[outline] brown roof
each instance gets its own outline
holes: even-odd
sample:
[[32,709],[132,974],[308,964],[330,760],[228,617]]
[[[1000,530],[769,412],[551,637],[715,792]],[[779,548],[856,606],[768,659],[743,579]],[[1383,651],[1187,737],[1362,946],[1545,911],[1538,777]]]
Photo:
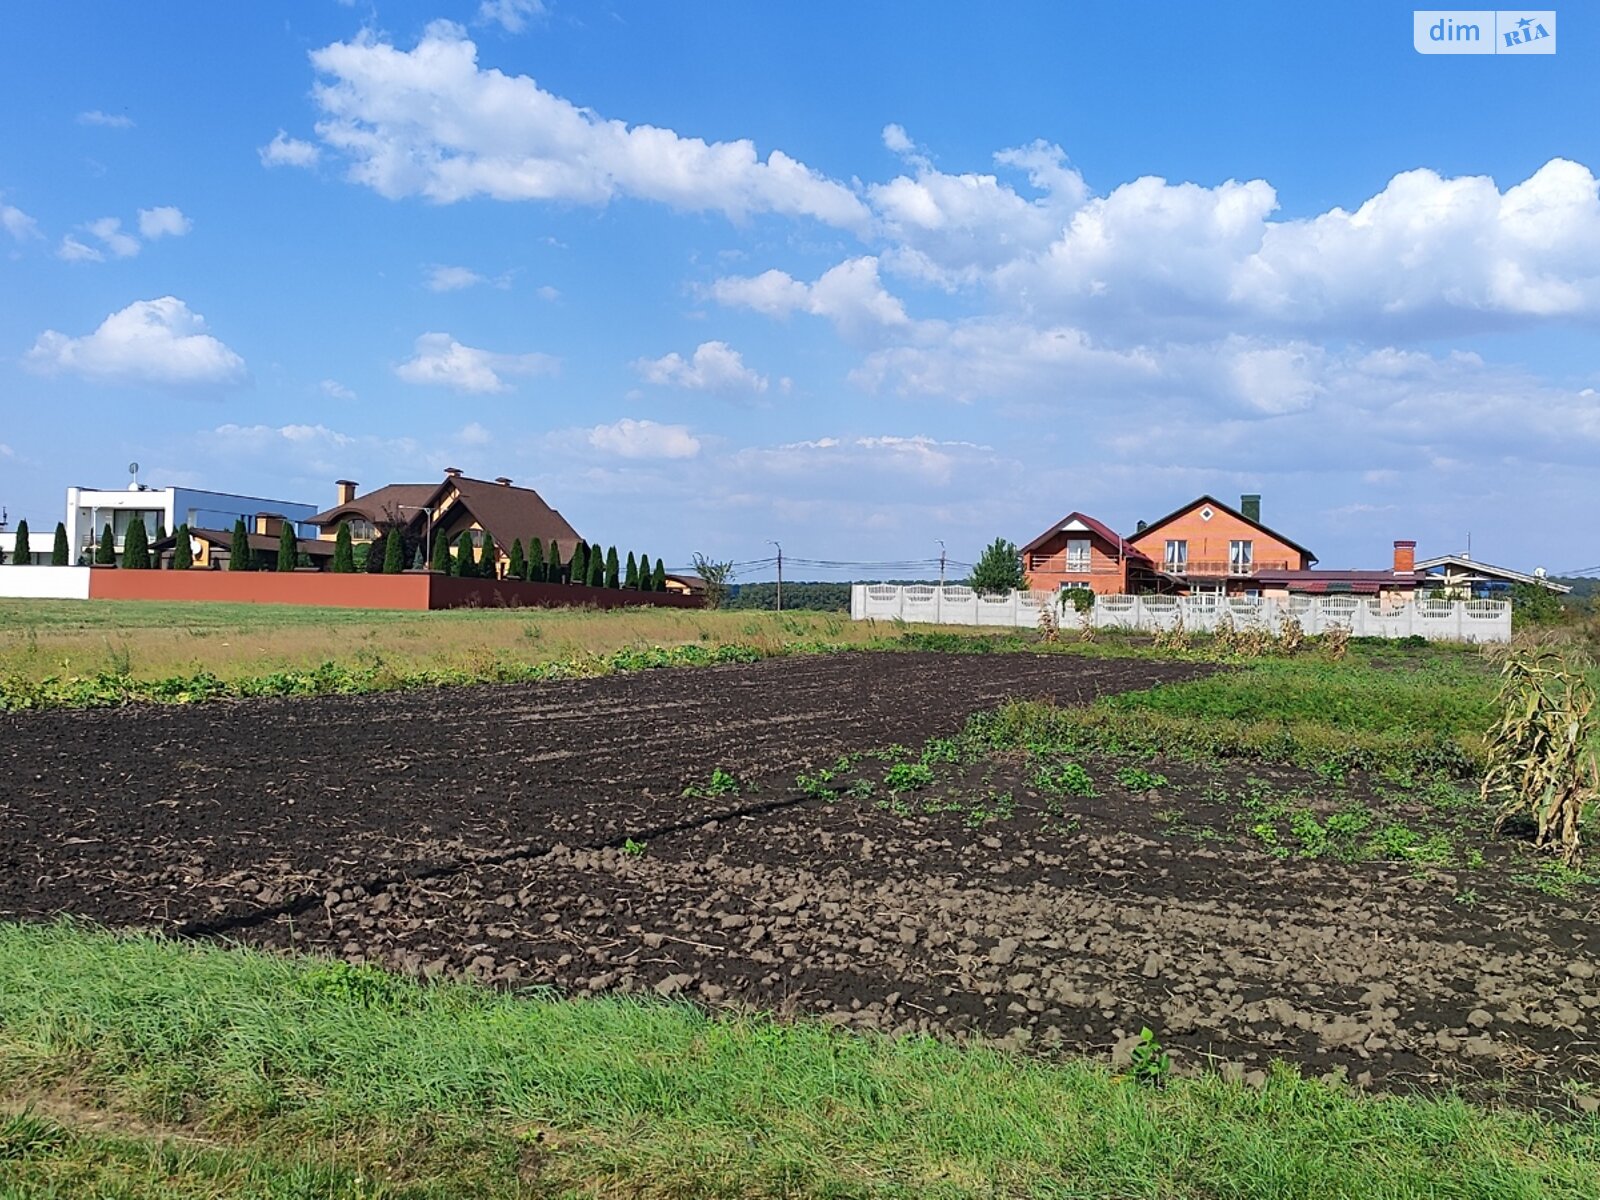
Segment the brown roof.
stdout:
[[1290,592],[1340,592],[1344,591],[1372,593],[1382,589],[1398,589],[1415,588],[1420,582],[1412,572],[1399,573],[1389,569],[1372,570],[1261,570],[1253,576],[1259,583],[1286,587]]
[[1119,546],[1127,557],[1149,560],[1148,555],[1102,522],[1081,512],[1074,511],[1052,526],[1032,541],[1020,549],[1019,553],[1026,554],[1036,549],[1073,522],[1076,521],[1114,546]]
[[458,503],[466,508],[482,528],[492,535],[499,550],[504,554],[518,538],[527,546],[531,538],[537,538],[547,546],[552,539],[556,541],[565,561],[569,560],[575,544],[581,540],[576,530],[534,490],[461,476],[448,478],[431,490],[425,504],[429,506],[436,504],[449,488],[454,487],[459,497]]
[[439,490],[438,484],[421,483],[417,484],[390,484],[355,498],[349,503],[337,506],[308,518],[307,523],[325,527],[350,519],[364,519],[379,527],[399,523],[408,524],[421,515],[407,510],[424,507]]
[[1250,527],[1302,553],[1308,561],[1314,563],[1318,560],[1312,551],[1282,534],[1246,516],[1237,509],[1218,500],[1207,493],[1153,522],[1133,535],[1130,541],[1137,541],[1148,537],[1160,528],[1202,504],[1206,504],[1235,518]]

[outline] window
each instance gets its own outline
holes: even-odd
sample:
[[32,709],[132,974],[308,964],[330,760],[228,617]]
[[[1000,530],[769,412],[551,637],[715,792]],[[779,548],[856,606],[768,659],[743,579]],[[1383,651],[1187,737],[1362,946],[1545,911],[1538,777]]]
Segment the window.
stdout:
[[472,544],[475,549],[481,549],[483,545],[484,531],[480,529],[474,529],[470,531]]
[[372,523],[364,519],[353,519],[348,522],[350,529],[352,540],[357,541],[372,541],[374,531]]
[[1179,572],[1186,570],[1187,564],[1187,540],[1167,540],[1165,544],[1165,565],[1167,570]]
[[1086,538],[1073,538],[1068,540],[1066,552],[1066,573],[1088,573],[1090,569],[1090,540]]
[[1248,574],[1252,570],[1253,558],[1253,540],[1232,540],[1230,544],[1230,572],[1237,574]]

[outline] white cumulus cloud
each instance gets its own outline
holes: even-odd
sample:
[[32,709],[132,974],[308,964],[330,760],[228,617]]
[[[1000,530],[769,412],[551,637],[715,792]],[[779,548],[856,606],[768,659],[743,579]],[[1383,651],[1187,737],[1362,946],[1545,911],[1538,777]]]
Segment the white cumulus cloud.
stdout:
[[798,310],[829,319],[843,332],[851,334],[906,327],[911,323],[902,303],[883,287],[878,273],[878,258],[866,256],[848,260],[832,268],[809,285],[775,269],[753,277],[727,277],[716,280],[708,289],[710,296],[724,305],[747,307],[770,316],[782,317]]
[[124,129],[134,127],[135,123],[131,118],[123,114],[109,114],[99,110],[81,111],[77,116],[78,123],[85,125]]
[[320,390],[330,398],[342,401],[352,401],[357,398],[356,393],[349,387],[334,379],[325,379],[320,382]]
[[241,357],[206,331],[205,319],[176,297],[168,296],[157,299],[138,301],[107,317],[94,332],[75,338],[51,329],[41,334],[23,360],[31,369],[45,374],[68,373],[106,382],[159,385],[220,387],[241,384],[246,378],[245,363]]
[[89,222],[84,226],[85,230],[98,239],[113,256],[123,258],[136,256],[139,252],[141,245],[138,239],[122,230],[120,218],[105,217]]
[[465,289],[488,281],[485,277],[465,267],[440,265],[432,268],[430,272],[427,285],[431,291],[446,292]]
[[34,240],[42,237],[35,219],[18,208],[8,205],[0,205],[0,226],[18,243]]
[[768,387],[768,379],[745,365],[741,354],[723,341],[708,341],[698,346],[688,360],[674,351],[658,359],[640,359],[634,365],[636,370],[648,383],[690,390],[720,392],[745,392],[764,393]]
[[404,381],[421,385],[443,386],[459,392],[481,394],[501,393],[511,389],[505,376],[530,376],[554,373],[560,362],[552,356],[539,353],[513,354],[499,353],[463,345],[446,333],[425,333],[416,340],[414,356],[396,368],[396,374]]
[[282,128],[269,143],[258,148],[258,155],[263,165],[269,167],[287,166],[303,168],[314,167],[320,159],[321,151],[315,144],[291,137]]
[[544,15],[547,10],[542,0],[483,0],[478,9],[477,19],[480,24],[497,24],[512,34],[522,32],[533,18]]
[[162,206],[138,210],[138,223],[141,236],[148,241],[155,240],[164,236],[182,237],[192,229],[192,221],[176,206]]
[[701,443],[686,426],[623,418],[612,424],[594,426],[588,433],[588,444],[599,450],[629,459],[684,459],[696,457],[701,449]]
[[316,128],[323,143],[348,158],[350,178],[390,198],[418,195],[443,204],[483,195],[500,200],[551,200],[598,205],[620,195],[658,202],[683,210],[719,212],[735,218],[762,213],[809,217],[839,227],[860,228],[868,222],[868,210],[850,188],[773,149],[763,160],[751,141],[708,142],[666,129],[609,119],[539,87],[532,78],[479,67],[476,46],[460,26],[442,21],[429,25],[414,48],[406,52],[370,33],[314,51],[310,58],[320,77],[312,93],[324,116]]

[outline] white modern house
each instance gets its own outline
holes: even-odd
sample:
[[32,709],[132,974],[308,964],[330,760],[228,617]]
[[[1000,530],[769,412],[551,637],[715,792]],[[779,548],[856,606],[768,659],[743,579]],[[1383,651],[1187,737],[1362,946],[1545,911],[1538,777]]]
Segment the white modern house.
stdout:
[[1434,588],[1450,593],[1473,598],[1506,598],[1516,584],[1536,585],[1558,594],[1569,594],[1572,588],[1550,580],[1543,568],[1536,568],[1531,574],[1474,560],[1469,554],[1459,553],[1433,557],[1415,562],[1419,593]]
[[[53,525],[42,536],[30,526],[30,552],[29,557],[30,565],[49,565],[53,548],[54,529]],[[0,531],[0,561],[6,564],[15,564],[16,530],[4,529]]]
[[[241,517],[252,530],[257,515],[278,516],[295,525],[301,536],[316,538],[318,530],[306,522],[319,510],[311,504],[181,487],[160,488],[134,482],[121,489],[67,488],[64,519],[73,563],[89,561],[106,525],[111,525],[117,553],[122,552],[127,532],[135,521],[143,521],[152,540],[158,527],[170,533],[180,525],[215,530],[230,530]],[[36,554],[42,550],[47,562],[54,534],[54,524],[30,530],[30,549]]]

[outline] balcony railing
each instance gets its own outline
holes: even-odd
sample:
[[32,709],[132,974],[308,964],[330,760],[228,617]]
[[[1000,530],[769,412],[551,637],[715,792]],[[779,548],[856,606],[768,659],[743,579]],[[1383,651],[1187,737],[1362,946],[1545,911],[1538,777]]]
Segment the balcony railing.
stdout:
[[1243,563],[1220,559],[1214,560],[1191,559],[1186,562],[1166,562],[1162,570],[1171,575],[1198,577],[1249,577],[1264,571],[1289,570],[1291,565],[1285,560],[1258,560]]

